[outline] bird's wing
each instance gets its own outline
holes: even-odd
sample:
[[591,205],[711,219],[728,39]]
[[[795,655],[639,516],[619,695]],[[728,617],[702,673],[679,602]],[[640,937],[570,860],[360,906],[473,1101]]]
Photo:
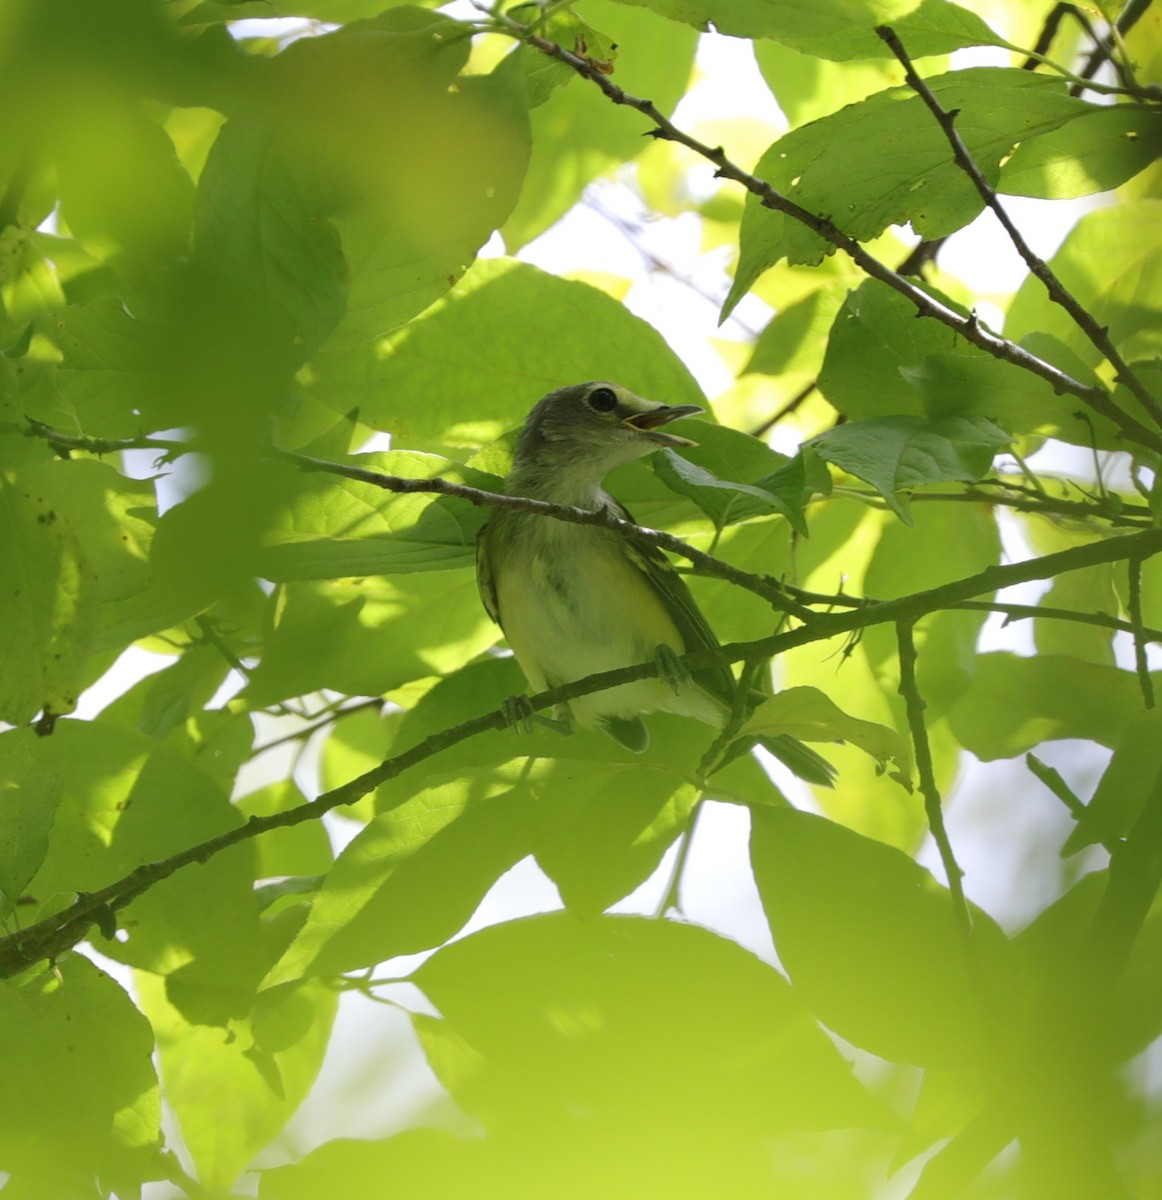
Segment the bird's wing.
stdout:
[[[720,643],[681,576],[662,552],[652,545],[632,542],[624,537],[622,543],[627,559],[643,574],[678,629],[687,652],[718,648]],[[728,666],[721,664],[714,667],[700,669],[693,672],[696,682],[710,694],[729,705],[736,689],[736,683]],[[628,510],[612,499],[609,505],[614,515],[637,524]]]
[[476,540],[476,579],[482,602],[490,618],[503,629],[488,542],[490,530],[490,523],[486,523],[478,532]]

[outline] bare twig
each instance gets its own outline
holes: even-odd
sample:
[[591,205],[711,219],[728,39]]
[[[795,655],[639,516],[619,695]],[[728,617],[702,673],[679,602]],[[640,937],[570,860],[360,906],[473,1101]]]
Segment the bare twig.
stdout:
[[899,693],[903,697],[916,761],[918,780],[929,828],[937,847],[947,880],[955,918],[967,944],[971,945],[972,922],[962,884],[963,872],[957,863],[943,819],[942,802],[935,776],[924,716],[925,704],[919,692],[915,670],[917,656],[910,619],[896,622],[898,659],[900,667]]
[[[999,200],[996,192],[974,161],[956,127],[957,110],[946,110],[916,70],[897,34],[888,26],[878,26],[875,32],[892,51],[903,67],[907,81],[931,112],[947,138],[957,164],[973,184],[984,203],[997,217],[1014,247],[1033,275],[1044,285],[1051,300],[1063,308],[1078,327],[1115,369],[1117,380],[1129,390],[1157,424],[1162,425],[1162,405],[1145,386],[1114,345],[1108,333],[1063,285],[1046,262],[1033,252]],[[1133,420],[1103,392],[1100,400],[1090,397],[1086,400],[1095,411],[1115,422],[1127,433],[1125,420]]]

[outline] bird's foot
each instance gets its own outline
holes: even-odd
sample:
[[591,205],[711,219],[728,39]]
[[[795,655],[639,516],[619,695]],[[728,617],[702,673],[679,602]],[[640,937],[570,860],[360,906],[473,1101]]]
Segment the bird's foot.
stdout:
[[683,689],[689,686],[693,680],[691,674],[672,647],[665,644],[660,644],[656,647],[654,659],[660,680],[670,687],[675,695],[680,695]]
[[537,725],[549,728],[563,735],[569,735],[574,731],[571,720],[561,717],[548,717],[534,712],[527,695],[522,693],[506,697],[500,704],[500,711],[507,725],[526,735],[533,734]]

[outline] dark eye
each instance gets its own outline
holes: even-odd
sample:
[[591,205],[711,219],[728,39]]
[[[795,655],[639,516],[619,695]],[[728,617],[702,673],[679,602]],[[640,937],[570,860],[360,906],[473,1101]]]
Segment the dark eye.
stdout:
[[587,397],[587,403],[593,410],[603,413],[613,412],[617,405],[617,398],[614,392],[608,387],[600,387],[593,390]]

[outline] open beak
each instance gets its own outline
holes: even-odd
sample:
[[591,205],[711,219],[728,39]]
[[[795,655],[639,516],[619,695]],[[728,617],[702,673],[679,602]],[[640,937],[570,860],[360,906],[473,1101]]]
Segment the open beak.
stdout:
[[663,406],[627,417],[621,421],[621,425],[641,433],[650,441],[661,446],[697,446],[696,442],[673,434],[661,432],[661,427],[677,419],[701,413],[704,409],[695,405],[677,405],[675,406]]

